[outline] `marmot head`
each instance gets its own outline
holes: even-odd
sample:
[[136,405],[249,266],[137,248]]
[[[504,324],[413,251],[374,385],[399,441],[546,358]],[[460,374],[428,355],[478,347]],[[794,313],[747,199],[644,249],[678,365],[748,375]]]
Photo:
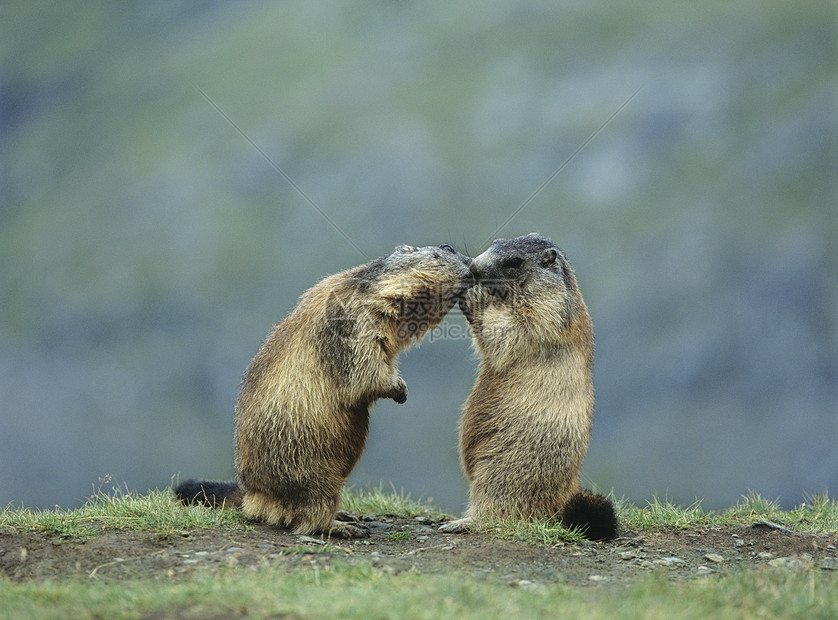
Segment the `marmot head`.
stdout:
[[483,253],[472,260],[470,268],[476,282],[482,285],[492,296],[505,303],[525,302],[536,297],[549,297],[553,303],[560,302],[564,298],[575,293],[577,286],[574,273],[564,253],[550,240],[535,233],[510,239],[498,239]]
[[579,292],[574,272],[562,250],[550,240],[535,233],[510,239],[498,239],[483,253],[472,260],[470,268],[477,284],[460,303],[461,310],[475,329],[477,340],[494,338],[492,330],[500,332],[496,339],[509,339],[515,330],[515,338],[524,337],[524,332],[529,333],[539,341],[562,340],[564,331],[578,318],[587,321],[587,310]]
[[368,264],[359,276],[365,279],[376,303],[382,313],[397,320],[396,336],[398,340],[420,339],[428,330],[437,326],[466,290],[475,283],[469,267],[471,259],[460,253],[450,244],[437,246],[415,247],[407,245],[397,246],[393,252]]

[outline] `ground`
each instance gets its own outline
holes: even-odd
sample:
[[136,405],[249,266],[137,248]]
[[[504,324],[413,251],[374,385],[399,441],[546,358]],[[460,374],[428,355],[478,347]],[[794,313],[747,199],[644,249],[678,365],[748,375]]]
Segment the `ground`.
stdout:
[[182,579],[224,567],[270,567],[291,571],[329,571],[335,564],[366,565],[389,575],[409,571],[431,574],[454,570],[479,578],[530,589],[557,582],[587,586],[628,583],[656,570],[677,580],[685,580],[752,567],[813,568],[822,571],[838,571],[838,533],[817,534],[793,532],[770,522],[683,529],[663,528],[641,531],[622,530],[618,539],[605,543],[556,543],[548,545],[499,538],[493,533],[445,534],[439,532],[433,517],[362,515],[372,534],[365,540],[321,539],[295,535],[272,526],[256,525],[247,531],[223,528],[182,530],[168,533],[105,529],[86,539],[66,539],[54,534],[0,532],[0,576],[18,582],[33,580],[56,580],[74,576],[86,579]]

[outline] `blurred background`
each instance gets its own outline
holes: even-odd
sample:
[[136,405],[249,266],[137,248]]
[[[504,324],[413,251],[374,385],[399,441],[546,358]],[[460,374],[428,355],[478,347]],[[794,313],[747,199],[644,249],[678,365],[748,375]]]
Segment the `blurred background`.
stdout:
[[[585,482],[641,505],[654,495],[723,509],[751,490],[788,507],[815,493],[838,493],[838,276],[836,206],[838,111],[835,3],[772,0],[618,3],[601,1],[397,2],[161,2],[0,2],[0,505],[78,506],[105,475],[134,490],[168,486],[173,476],[233,477],[233,406],[242,373],[267,331],[292,309],[301,293],[322,277],[387,253],[397,244],[451,244],[476,256],[494,239],[538,231],[563,246],[576,270],[595,325],[597,402],[593,437],[584,468]],[[406,405],[382,400],[374,407],[367,449],[350,481],[401,489],[459,514],[468,492],[458,461],[457,418],[477,369],[462,317],[454,311],[440,330],[402,356],[401,372],[411,391]],[[533,194],[560,166],[565,166],[541,192]]]

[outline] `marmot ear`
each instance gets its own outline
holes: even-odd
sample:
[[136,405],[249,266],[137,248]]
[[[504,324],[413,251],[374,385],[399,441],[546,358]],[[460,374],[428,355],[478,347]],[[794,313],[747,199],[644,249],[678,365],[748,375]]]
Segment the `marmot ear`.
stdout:
[[557,253],[555,249],[549,248],[542,252],[541,259],[541,263],[544,267],[555,263],[557,257]]
[[417,248],[413,246],[407,245],[399,245],[395,247],[394,251],[396,252],[407,253],[416,252]]

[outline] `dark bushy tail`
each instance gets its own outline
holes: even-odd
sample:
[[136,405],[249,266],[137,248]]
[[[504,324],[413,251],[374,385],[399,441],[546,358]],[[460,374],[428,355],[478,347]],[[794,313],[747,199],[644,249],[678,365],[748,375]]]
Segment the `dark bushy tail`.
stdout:
[[617,533],[618,522],[612,502],[604,496],[587,491],[582,491],[572,496],[564,508],[562,516],[562,523],[567,526],[573,526],[585,531],[584,535],[591,540],[600,541],[609,540],[615,538]]
[[178,484],[174,489],[176,495],[184,504],[200,504],[216,508],[227,508],[240,507],[242,503],[243,491],[236,482],[207,481],[190,479]]

